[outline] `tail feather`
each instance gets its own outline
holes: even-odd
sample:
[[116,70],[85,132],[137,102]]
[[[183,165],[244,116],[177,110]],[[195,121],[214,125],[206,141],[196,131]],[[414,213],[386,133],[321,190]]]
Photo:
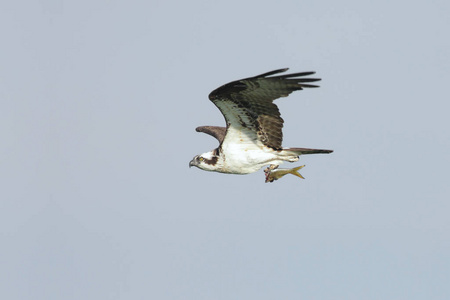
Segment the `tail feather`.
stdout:
[[326,154],[331,153],[334,151],[332,150],[319,149],[303,148],[286,148],[282,150],[294,153],[295,155],[314,154]]

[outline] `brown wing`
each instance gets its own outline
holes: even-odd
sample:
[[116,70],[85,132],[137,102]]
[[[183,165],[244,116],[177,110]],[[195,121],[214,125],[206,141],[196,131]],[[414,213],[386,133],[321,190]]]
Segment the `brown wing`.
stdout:
[[256,137],[249,137],[258,139],[266,146],[276,149],[282,149],[282,134],[283,120],[280,115],[278,108],[273,102],[275,99],[287,96],[294,91],[308,88],[319,87],[315,85],[307,83],[321,80],[316,78],[303,78],[306,76],[314,74],[314,72],[306,72],[268,77],[268,76],[284,72],[289,69],[285,68],[265,73],[257,76],[235,81],[224,85],[215,90],[209,95],[209,99],[218,107],[224,116],[227,123],[227,128],[231,126],[245,128],[255,133]]
[[226,133],[226,129],[225,127],[211,126],[200,126],[196,128],[197,133],[198,132],[202,132],[210,135],[214,137],[218,140],[220,144],[223,142]]

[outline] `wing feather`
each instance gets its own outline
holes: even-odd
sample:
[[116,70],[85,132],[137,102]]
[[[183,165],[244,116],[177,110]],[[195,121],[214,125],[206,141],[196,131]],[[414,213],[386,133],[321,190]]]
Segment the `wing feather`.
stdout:
[[200,126],[196,128],[197,133],[198,132],[202,132],[205,133],[214,137],[218,140],[220,144],[223,142],[226,133],[226,129],[225,127],[213,126]]
[[231,129],[235,131],[234,137],[237,132],[243,132],[248,139],[255,142],[260,141],[265,145],[274,149],[281,149],[282,145],[282,134],[283,120],[280,115],[278,108],[273,102],[276,99],[287,96],[294,91],[306,88],[313,88],[319,86],[308,83],[321,80],[317,78],[303,78],[316,73],[314,72],[304,72],[268,77],[289,70],[286,68],[276,70],[259,75],[231,82],[220,87],[210,93],[209,98],[219,109],[224,116],[227,124],[227,135],[223,141],[225,142]]

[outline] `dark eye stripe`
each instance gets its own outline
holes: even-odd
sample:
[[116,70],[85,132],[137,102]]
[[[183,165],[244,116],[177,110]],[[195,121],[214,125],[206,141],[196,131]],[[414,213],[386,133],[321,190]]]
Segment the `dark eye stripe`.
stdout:
[[214,165],[216,164],[218,159],[217,156],[215,156],[211,159],[204,159],[204,161],[205,163],[210,165]]

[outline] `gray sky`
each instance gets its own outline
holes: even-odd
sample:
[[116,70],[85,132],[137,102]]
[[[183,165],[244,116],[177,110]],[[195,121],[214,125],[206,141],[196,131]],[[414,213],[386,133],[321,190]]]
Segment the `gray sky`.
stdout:
[[[446,1],[223,1],[65,1],[45,0],[37,1],[4,1],[0,6],[1,55],[0,60],[0,199],[0,299],[233,299],[450,299],[450,190],[449,179],[450,123],[449,119],[450,45],[450,3]],[[277,101],[285,121],[284,146],[335,149],[332,155],[303,156],[299,163],[284,166],[307,165],[302,171],[305,181],[289,175],[272,184],[265,184],[263,171],[243,176],[204,172],[187,166],[193,156],[217,147],[216,140],[193,129],[200,125],[224,125],[223,117],[207,97],[208,93],[226,82],[289,66],[292,72],[317,70],[321,88],[297,92]]]

